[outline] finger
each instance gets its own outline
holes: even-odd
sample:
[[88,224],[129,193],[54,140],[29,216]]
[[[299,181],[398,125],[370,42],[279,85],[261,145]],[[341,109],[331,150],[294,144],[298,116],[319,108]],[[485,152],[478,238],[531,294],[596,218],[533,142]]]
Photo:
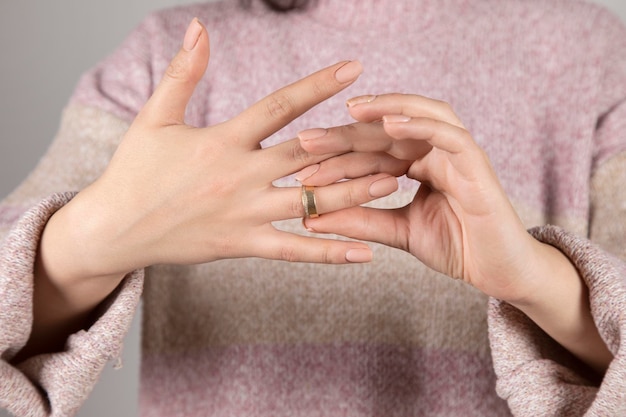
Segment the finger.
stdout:
[[408,246],[408,237],[399,232],[410,230],[402,225],[405,218],[403,214],[404,208],[384,210],[366,207],[353,207],[344,210],[332,212],[317,218],[308,218],[303,220],[305,226],[310,232],[319,233],[332,233],[344,236],[349,238],[378,243],[406,250]]
[[[489,190],[499,189],[499,183],[487,155],[476,143],[466,130],[441,121],[423,118],[412,119],[401,116],[398,122],[390,121],[396,118],[386,116],[385,127],[389,134],[400,139],[410,137],[427,142],[432,145],[434,150],[425,157],[413,163],[407,172],[408,177],[427,183],[435,189],[446,193],[461,201],[478,201],[477,197]],[[489,196],[484,196],[482,201],[490,201]]]
[[361,242],[341,241],[337,240],[307,237],[285,232],[277,231],[263,238],[263,246],[257,249],[258,256],[264,258],[294,262],[300,262],[334,264],[359,263],[368,262],[372,260],[373,255],[371,249],[365,244]]
[[302,147],[308,152],[315,154],[336,153],[342,153],[356,150],[354,145],[358,143],[358,149],[362,152],[370,152],[387,151],[393,144],[393,138],[388,135],[385,131],[382,123],[356,123],[326,129],[318,128],[308,129],[298,133],[298,138]]
[[[370,125],[359,123],[352,125],[342,126],[330,129],[324,129],[318,128],[300,132],[299,138],[286,141],[270,147],[254,150],[264,156],[256,156],[255,160],[262,164],[261,169],[272,178],[280,178],[301,170],[306,167],[340,154],[352,147],[349,141],[360,140],[377,148],[383,147],[383,143],[378,137],[382,135],[386,137],[388,144],[391,140],[384,130],[382,124]],[[303,138],[308,140],[307,150],[302,147]],[[313,140],[319,136],[319,140]],[[308,149],[314,149],[312,153]]]
[[[398,190],[398,183],[396,178],[387,174],[378,174],[370,176],[314,188],[314,198],[317,214],[323,214],[363,204],[388,195]],[[305,213],[301,187],[278,187],[265,207],[268,207],[267,215],[272,217],[267,221],[282,220],[303,217]]]
[[459,153],[463,151],[468,151],[478,147],[467,130],[441,120],[422,117],[414,118],[403,115],[387,115],[383,117],[383,124],[386,132],[392,137],[397,140],[410,140],[426,142],[432,146],[449,153]]
[[294,83],[280,89],[261,100],[230,121],[229,125],[237,134],[238,138],[253,149],[258,147],[259,142],[271,135],[317,104],[331,97],[353,83],[362,72],[362,66],[357,60],[339,63],[321,70]]
[[187,29],[182,47],[176,56],[171,61],[162,79],[149,100],[141,111],[138,117],[155,126],[165,126],[184,123],[185,110],[197,84],[204,74],[207,67],[210,53],[208,33],[198,19],[194,18]]
[[421,158],[433,148],[428,142],[419,140],[396,138],[387,133],[384,123],[356,123],[354,124],[325,129],[312,129],[303,131],[298,134],[302,148],[308,152],[317,155],[333,153],[360,152],[384,152],[398,159],[405,160],[415,160]]
[[413,161],[399,160],[386,153],[380,152],[352,152],[324,160],[318,164],[311,165],[295,175],[296,179],[305,185],[321,186],[331,184],[341,180],[357,178],[379,173],[386,173],[396,177],[404,175]]
[[273,146],[253,151],[253,156],[260,170],[270,178],[278,179],[299,171],[308,166],[316,164],[324,160],[340,154],[341,153],[312,154],[303,149],[299,139],[292,139]]
[[364,122],[370,122],[379,120],[384,116],[390,114],[401,114],[413,117],[422,117],[440,120],[459,127],[463,129],[463,125],[449,104],[443,101],[437,100],[422,96],[409,94],[386,94],[375,96],[362,96],[353,98],[347,101],[347,105],[350,113],[355,119]]

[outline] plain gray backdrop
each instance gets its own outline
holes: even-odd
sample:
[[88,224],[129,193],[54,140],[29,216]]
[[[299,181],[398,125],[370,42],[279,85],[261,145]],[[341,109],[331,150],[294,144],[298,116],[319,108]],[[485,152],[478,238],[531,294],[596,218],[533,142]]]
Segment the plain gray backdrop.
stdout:
[[[81,74],[113,50],[145,15],[154,9],[194,2],[190,0],[109,0],[105,1],[85,0],[0,0],[0,49],[2,53],[0,72],[0,198],[9,193],[32,169],[48,147],[56,132],[61,112]],[[139,357],[139,317],[137,317],[125,342],[124,367],[116,371],[109,365],[91,396],[79,413],[79,417],[122,416],[137,416],[137,400]],[[626,22],[626,2],[622,0],[595,0],[611,9]],[[6,412],[0,410],[0,417],[7,417]]]

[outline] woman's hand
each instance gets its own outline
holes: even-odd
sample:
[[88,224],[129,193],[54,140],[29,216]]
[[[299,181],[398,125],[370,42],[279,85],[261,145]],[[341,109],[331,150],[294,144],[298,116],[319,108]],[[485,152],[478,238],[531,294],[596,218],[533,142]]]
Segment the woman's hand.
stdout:
[[[264,150],[260,148],[260,142],[318,103],[334,95],[354,82],[363,69],[358,61],[337,63],[271,94],[229,121],[207,128],[195,128],[184,124],[185,108],[208,63],[209,39],[203,26],[195,19],[188,28],[182,48],[170,65],[163,79],[128,131],[103,175],[50,218],[42,236],[35,268],[34,319],[31,339],[21,356],[62,348],[67,334],[89,325],[90,312],[114,290],[127,273],[146,266],[165,263],[180,264],[202,263],[224,258],[257,257],[290,261],[334,263],[368,262],[372,251],[363,243],[306,237],[276,230],[273,221],[303,217],[301,187],[279,188],[272,185],[274,181],[334,155],[311,155],[302,149],[297,138]],[[385,173],[316,189],[317,212],[324,213],[363,203],[396,191],[396,178]]]
[[363,96],[348,101],[349,113],[359,122],[353,125],[329,129],[313,129],[299,133],[303,149],[314,154],[342,153],[341,155],[322,162],[315,169],[307,168],[304,173],[316,172],[302,180],[304,184],[313,185],[329,184],[344,178],[355,178],[381,172],[407,176],[421,183],[413,201],[405,207],[389,210],[358,207],[330,213],[315,219],[306,219],[306,226],[316,232],[340,234],[354,238],[378,242],[410,252],[428,266],[452,277],[464,280],[488,295],[508,302],[522,310],[545,331],[601,375],[613,358],[598,333],[589,309],[588,290],[571,262],[557,249],[536,240],[529,235],[510,203],[485,153],[477,144],[450,107],[442,102],[414,95],[389,94],[380,96]]
[[[300,133],[302,147],[311,153],[320,154],[353,152],[320,163],[319,171],[302,182],[312,185],[327,184],[344,177],[355,178],[379,172],[386,172],[396,175],[405,175],[422,183],[412,202],[405,207],[393,210],[383,210],[359,207],[307,220],[306,225],[315,231],[337,233],[359,239],[378,242],[408,251],[433,269],[470,283],[487,294],[503,299],[521,299],[527,295],[529,262],[538,244],[528,233],[512,207],[493,170],[487,157],[448,105],[442,102],[414,95],[387,94],[389,95],[359,97],[348,102],[350,114],[360,122],[348,127],[340,127],[326,130],[316,129]],[[368,152],[377,162],[362,162]]]
[[[351,84],[363,70],[358,62],[343,62],[322,70],[266,97],[233,119],[209,128],[195,128],[184,124],[185,109],[196,84],[203,74],[208,60],[208,35],[198,22],[196,32],[187,34],[186,45],[174,60],[154,94],[129,129],[103,176],[74,199],[63,211],[80,220],[74,228],[74,252],[81,261],[73,275],[106,275],[162,263],[186,264],[206,262],[224,258],[257,257],[295,261],[338,263],[368,259],[369,249],[362,243],[305,237],[278,231],[272,225],[273,221],[302,217],[301,188],[275,188],[271,182],[327,158],[331,155],[313,156],[304,151],[296,139],[265,149],[259,147],[260,142],[318,103],[330,97]],[[396,179],[386,174],[316,189],[319,212],[327,212],[362,203],[392,192],[397,188]],[[370,189],[379,193],[369,194],[370,186],[376,182],[377,186]]]

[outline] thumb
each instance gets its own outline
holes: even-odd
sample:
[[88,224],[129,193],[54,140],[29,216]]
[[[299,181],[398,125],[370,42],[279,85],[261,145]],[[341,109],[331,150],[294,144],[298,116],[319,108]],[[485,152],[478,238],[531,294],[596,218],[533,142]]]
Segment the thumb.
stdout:
[[152,125],[163,126],[175,124],[183,124],[187,105],[197,84],[204,74],[207,67],[210,53],[208,33],[198,19],[194,18],[188,27],[185,35],[182,47],[170,63],[162,79],[152,95],[137,117]]

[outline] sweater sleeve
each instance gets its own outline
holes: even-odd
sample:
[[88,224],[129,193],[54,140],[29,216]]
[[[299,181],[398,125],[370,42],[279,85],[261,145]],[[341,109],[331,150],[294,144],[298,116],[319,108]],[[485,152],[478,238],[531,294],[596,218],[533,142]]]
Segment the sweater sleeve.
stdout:
[[[79,191],[99,177],[106,167],[144,97],[148,94],[150,79],[142,84],[140,78],[141,57],[135,57],[132,66],[134,74],[125,81],[133,86],[124,92],[119,79],[117,90],[111,93],[106,89],[116,90],[98,79],[121,77],[113,74],[106,60],[82,79],[74,96],[101,96],[99,103],[83,103],[74,98],[64,111],[58,134],[37,166],[18,188],[0,203],[0,406],[19,416],[70,416],[75,414],[91,390],[105,365],[120,354],[123,338],[129,327],[139,302],[143,283],[143,272],[138,271],[126,277],[115,292],[104,303],[97,320],[90,328],[72,335],[67,340],[63,352],[36,356],[17,364],[13,359],[29,339],[32,322],[33,266],[41,233],[48,219]],[[142,33],[140,29],[130,36],[130,42],[139,42]],[[113,55],[128,54],[128,42]]]
[[589,290],[591,312],[600,334],[615,358],[600,384],[595,384],[584,377],[584,372],[566,352],[521,312],[508,304],[495,300],[490,300],[489,315],[489,331],[499,396],[507,400],[513,414],[521,416],[607,416],[626,415],[626,348],[621,341],[626,333],[626,242],[626,118],[626,38],[623,26],[605,13],[598,21],[606,39],[602,62],[606,70],[599,82],[598,117],[594,138],[593,172],[590,181],[590,203],[589,234],[586,238],[574,235],[553,226],[545,226],[530,230],[534,237],[561,250],[575,265]]
[[99,319],[87,330],[81,331],[69,337],[62,352],[35,356],[15,365],[11,360],[27,342],[32,321],[33,265],[37,250],[39,237],[49,217],[72,198],[72,193],[51,195],[26,212],[3,240],[0,250],[0,332],[0,405],[18,416],[67,416],[74,415],[95,384],[100,373],[107,362],[120,356],[122,336],[128,331],[134,311],[138,304],[142,287],[142,271],[137,271],[125,278],[114,294],[110,296],[105,310]]
[[104,366],[120,354],[123,338],[128,330],[140,299],[143,285],[143,271],[137,271],[126,277],[114,293],[102,304],[97,321],[88,329],[69,336],[63,352],[37,356],[16,364],[12,359],[28,340],[32,323],[33,264],[41,233],[48,219],[79,191],[97,179],[105,169],[130,124],[151,94],[155,85],[179,47],[184,28],[198,10],[182,8],[178,13],[153,13],[137,26],[118,48],[81,78],[64,113],[57,136],[35,169],[19,187],[0,203],[0,405],[19,416],[70,416],[75,414],[93,388]]
[[55,140],[36,168],[23,183],[0,204],[0,338],[0,405],[19,416],[67,416],[75,413],[93,387],[101,370],[109,360],[119,355],[123,338],[129,327],[138,304],[142,288],[142,273],[138,271],[125,278],[115,294],[110,297],[108,308],[89,329],[70,336],[62,352],[34,357],[16,365],[12,360],[29,338],[32,321],[33,267],[40,236],[49,217],[72,198],[75,190],[79,190],[98,177],[106,165],[128,124],[100,110],[70,106],[65,111],[60,130]]
[[599,388],[583,376],[581,370],[563,349],[521,312],[508,304],[491,299],[489,310],[490,339],[495,369],[498,379],[497,386],[498,394],[507,400],[515,416],[553,416],[557,415],[578,416],[582,415],[595,416],[626,415],[626,348],[621,341],[626,333],[626,317],[624,313],[626,302],[626,264],[587,240],[553,226],[544,226],[530,231],[535,238],[558,248],[573,261],[589,289],[591,311],[601,336],[615,357],[608,370]]

